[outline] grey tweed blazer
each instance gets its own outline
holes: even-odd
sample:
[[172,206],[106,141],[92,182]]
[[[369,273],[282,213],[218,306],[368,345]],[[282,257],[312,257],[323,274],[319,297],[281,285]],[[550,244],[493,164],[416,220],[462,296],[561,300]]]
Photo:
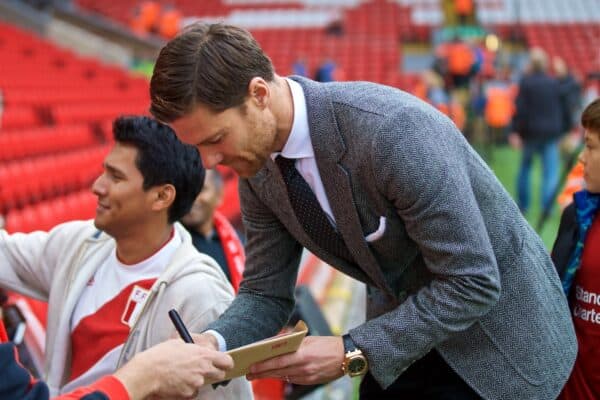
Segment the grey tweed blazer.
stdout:
[[354,265],[327,253],[304,232],[291,207],[281,175],[271,159],[257,175],[239,183],[247,241],[247,262],[240,294],[222,318],[210,326],[224,335],[230,349],[276,333],[285,323],[293,307],[293,291],[303,246],[331,265],[368,285],[368,321],[348,333],[367,356],[373,376],[384,388],[391,384],[410,364],[434,348],[463,379],[485,399],[555,399],[566,381],[575,359],[577,347],[569,310],[553,265],[542,242],[523,217],[507,192],[449,119],[430,106],[399,90],[370,83],[320,83],[294,77],[303,87],[307,102],[310,133],[320,174],[339,230],[355,260]]

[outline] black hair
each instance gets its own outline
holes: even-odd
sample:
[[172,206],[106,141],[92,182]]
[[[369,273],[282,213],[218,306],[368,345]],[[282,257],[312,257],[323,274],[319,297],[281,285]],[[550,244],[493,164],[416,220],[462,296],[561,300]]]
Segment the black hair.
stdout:
[[134,146],[138,151],[136,165],[143,177],[143,189],[147,190],[157,185],[170,184],[174,186],[176,191],[176,196],[168,212],[169,224],[178,220],[189,211],[195,199],[202,189],[205,177],[205,170],[202,164],[199,152],[194,146],[185,144],[178,139],[172,129],[152,118],[144,116],[120,116],[113,122],[113,136],[116,141]]

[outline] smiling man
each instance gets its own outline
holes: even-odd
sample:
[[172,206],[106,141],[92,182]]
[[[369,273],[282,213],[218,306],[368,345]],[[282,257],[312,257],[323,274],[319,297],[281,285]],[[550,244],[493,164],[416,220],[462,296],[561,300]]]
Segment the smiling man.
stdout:
[[[221,314],[233,299],[233,292],[220,268],[213,259],[196,251],[185,228],[175,222],[188,212],[202,186],[205,174],[198,152],[194,148],[179,141],[170,128],[148,117],[121,117],[114,122],[115,145],[104,160],[104,172],[94,182],[92,190],[99,200],[95,220],[71,222],[59,225],[50,231],[11,235],[0,230],[0,286],[49,303],[46,349],[45,379],[53,396],[88,384],[112,373],[136,354],[175,335],[175,330],[168,318],[168,310],[176,308],[191,331],[201,331]],[[238,379],[216,390],[209,387],[199,389],[201,399],[246,399],[252,397],[248,381]]]

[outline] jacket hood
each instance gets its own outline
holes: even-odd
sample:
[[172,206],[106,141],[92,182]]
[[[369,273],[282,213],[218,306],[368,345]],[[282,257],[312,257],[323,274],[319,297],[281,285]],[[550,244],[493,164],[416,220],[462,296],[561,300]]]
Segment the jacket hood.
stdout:
[[[211,257],[196,250],[193,245],[191,236],[181,223],[175,222],[174,228],[182,239],[182,243],[169,261],[169,265],[161,274],[153,286],[153,292],[163,285],[168,285],[188,275],[201,272],[212,276],[217,279],[221,279],[227,282],[227,278],[215,260]],[[114,241],[114,238],[105,232],[97,230],[88,240],[99,244],[108,245],[108,242]]]

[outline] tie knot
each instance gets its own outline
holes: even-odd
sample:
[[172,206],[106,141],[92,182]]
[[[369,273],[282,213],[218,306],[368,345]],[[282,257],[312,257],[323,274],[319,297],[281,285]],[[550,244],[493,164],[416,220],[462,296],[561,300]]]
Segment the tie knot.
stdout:
[[293,168],[295,168],[295,159],[290,159],[280,155],[276,157],[275,161],[279,168],[282,173],[286,173],[292,169]]

